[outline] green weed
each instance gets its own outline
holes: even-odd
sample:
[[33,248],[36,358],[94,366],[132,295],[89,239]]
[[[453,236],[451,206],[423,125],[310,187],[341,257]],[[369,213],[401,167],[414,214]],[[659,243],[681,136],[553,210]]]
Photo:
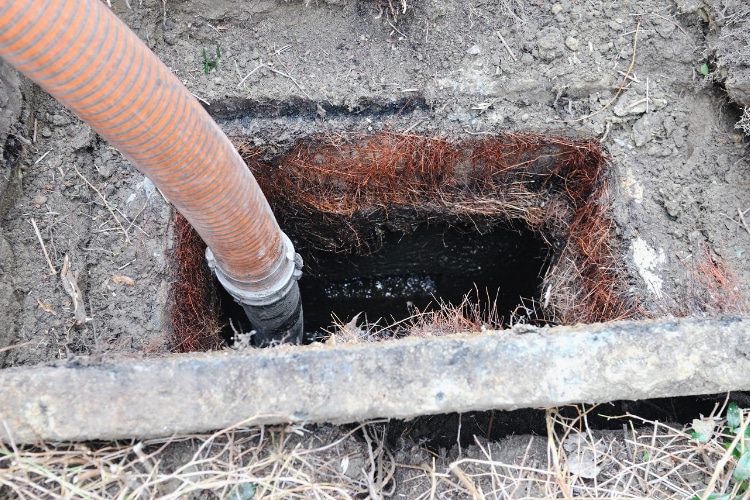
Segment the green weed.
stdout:
[[216,59],[208,59],[205,47],[202,51],[204,73],[207,75],[209,74],[211,69],[218,68],[219,60],[221,56],[220,46],[218,44],[216,47]]
[[[730,477],[734,483],[731,493],[713,493],[707,496],[706,500],[731,500],[741,497],[747,493],[750,486],[750,450],[747,440],[750,436],[750,429],[747,425],[743,425],[742,411],[736,403],[732,402],[727,406],[726,422],[720,431],[718,438],[724,447],[736,461]],[[692,438],[703,443],[707,442],[705,430],[696,427],[694,422],[694,430],[691,434]],[[694,496],[691,500],[699,500],[701,496]]]

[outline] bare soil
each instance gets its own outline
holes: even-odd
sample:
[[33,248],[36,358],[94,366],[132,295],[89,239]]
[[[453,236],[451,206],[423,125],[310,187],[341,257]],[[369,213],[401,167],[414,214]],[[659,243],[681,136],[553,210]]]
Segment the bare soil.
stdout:
[[[457,0],[407,3],[406,12],[390,9],[388,1],[340,0],[231,2],[226,0],[112,1],[112,9],[155,51],[233,137],[281,152],[301,138],[317,134],[390,132],[450,137],[507,132],[523,132],[599,138],[611,159],[612,214],[630,299],[647,315],[711,314],[742,311],[750,290],[750,175],[748,124],[750,48],[750,10],[741,1],[689,0],[602,1],[595,0],[468,2]],[[88,127],[50,97],[3,64],[0,68],[0,218],[0,365],[7,367],[42,363],[74,356],[149,356],[171,350],[167,306],[171,280],[172,208],[153,185]],[[734,278],[732,288],[710,298],[694,272],[707,254]],[[85,321],[77,321],[60,273],[66,254],[74,279],[85,297]],[[212,60],[219,45],[218,67],[204,72],[203,49]],[[36,223],[50,262],[46,260],[32,221]]]
[[[738,212],[750,207],[745,137],[735,127],[743,112],[727,96],[746,104],[742,72],[746,70],[740,26],[748,16],[741,6],[650,1],[634,3],[573,2],[545,3],[502,2],[495,8],[448,1],[408,6],[405,13],[390,10],[386,2],[253,2],[250,6],[227,2],[176,2],[167,4],[146,1],[111,5],[222,123],[229,136],[280,151],[309,135],[388,131],[452,137],[501,132],[535,132],[600,138],[611,157],[614,213],[624,267],[632,285],[632,298],[650,315],[704,312],[690,268],[706,249],[735,275],[744,295],[748,292],[750,236]],[[4,174],[3,223],[5,272],[2,279],[6,328],[1,346],[26,344],[4,352],[9,367],[57,358],[113,352],[143,355],[169,349],[167,305],[170,279],[171,208],[152,185],[93,132],[50,97],[5,69],[3,111]],[[59,271],[66,253],[86,303],[86,323],[74,324],[70,299],[58,275],[52,274],[30,220],[36,221],[54,268]],[[204,73],[202,49],[214,60],[217,46],[221,47],[218,67]],[[701,73],[702,63],[709,68],[708,78]]]

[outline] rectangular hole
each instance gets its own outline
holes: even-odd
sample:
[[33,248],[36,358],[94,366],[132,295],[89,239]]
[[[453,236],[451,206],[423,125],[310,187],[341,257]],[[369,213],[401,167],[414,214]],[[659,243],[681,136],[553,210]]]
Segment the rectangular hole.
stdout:
[[[433,311],[433,324],[425,314],[418,315],[422,334],[435,335],[500,327],[519,321],[540,324],[567,324],[633,317],[635,308],[628,303],[613,247],[607,200],[606,157],[595,140],[528,134],[515,134],[447,139],[389,133],[368,135],[322,136],[301,140],[282,153],[237,139],[238,149],[253,172],[281,226],[306,262],[301,284],[307,331],[312,334],[329,328],[334,314],[343,325],[358,313],[385,336],[416,332],[404,322],[396,329],[382,329],[417,312]],[[232,323],[235,329],[251,330],[239,308],[225,295],[223,317],[214,323]],[[450,303],[454,308],[438,307]]]

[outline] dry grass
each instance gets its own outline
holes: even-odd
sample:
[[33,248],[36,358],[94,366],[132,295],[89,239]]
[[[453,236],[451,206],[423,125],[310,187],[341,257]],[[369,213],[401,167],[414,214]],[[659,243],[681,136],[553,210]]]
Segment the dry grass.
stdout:
[[[622,431],[595,431],[588,426],[588,417],[602,408],[575,407],[574,417],[565,417],[556,409],[547,410],[547,437],[513,436],[502,442],[489,442],[476,437],[474,446],[435,455],[413,443],[401,442],[400,449],[390,450],[385,439],[388,425],[380,421],[348,428],[322,425],[312,432],[300,426],[280,427],[248,427],[240,425],[208,435],[181,436],[124,443],[49,444],[33,446],[0,445],[0,498],[233,498],[383,498],[392,494],[414,499],[443,498],[627,498],[684,499],[709,493],[736,494],[736,485],[730,480],[736,459],[727,451],[718,432],[704,445],[690,438],[689,430],[625,415],[639,425],[624,425]],[[722,419],[707,417],[719,428]],[[746,424],[750,416],[745,410],[743,420]]]
[[[413,490],[411,498],[439,498],[454,493],[466,498],[617,498],[684,499],[713,493],[735,495],[736,485],[729,480],[737,461],[724,446],[724,440],[715,433],[709,442],[702,444],[691,438],[689,430],[655,421],[646,421],[632,415],[621,416],[640,423],[636,426],[623,424],[623,431],[596,431],[589,428],[587,416],[600,408],[573,407],[578,411],[576,417],[565,417],[556,409],[547,410],[547,438],[515,436],[515,456],[508,461],[508,444],[492,443],[475,438],[476,446],[465,451],[465,455],[442,463],[448,467],[411,468],[406,475],[415,482],[420,476],[425,490],[420,493]],[[718,427],[721,419],[713,419]]]
[[735,126],[735,128],[742,130],[745,135],[750,136],[750,106],[744,107],[744,109],[740,119]]
[[586,424],[584,411],[575,419],[563,418],[557,410],[549,410],[547,414],[548,428],[548,457],[546,465],[540,464],[538,458],[525,454],[518,463],[504,463],[492,457],[501,450],[492,444],[477,442],[481,456],[461,459],[450,464],[453,472],[462,471],[461,481],[484,497],[499,498],[527,498],[687,498],[699,492],[713,471],[703,460],[707,457],[717,460],[726,451],[716,443],[703,446],[696,444],[684,431],[656,422],[644,422],[645,427],[618,432],[605,432],[591,431]]
[[[122,498],[279,498],[347,498],[377,487],[375,474],[382,466],[384,451],[370,453],[363,449],[363,445],[350,437],[363,426],[350,431],[329,427],[312,436],[302,427],[267,428],[237,426],[209,435],[183,436],[126,443],[99,443],[52,445],[24,448],[0,446],[0,497],[6,498],[11,492],[19,498],[84,498],[99,499]],[[362,469],[353,471],[348,477],[347,457],[362,457]]]
[[[327,330],[328,338],[327,343],[331,345],[366,342],[374,342],[403,337],[420,337],[425,338],[453,333],[463,333],[480,332],[488,330],[498,330],[504,328],[504,322],[496,303],[488,293],[484,300],[476,289],[473,293],[465,295],[461,303],[455,305],[436,299],[437,303],[435,308],[429,307],[423,312],[412,305],[410,316],[401,320],[388,322],[381,319],[373,323],[359,321],[361,314],[357,314],[347,324],[334,316],[333,326]],[[526,311],[510,318],[510,323],[526,321],[530,317],[535,317],[535,313]]]

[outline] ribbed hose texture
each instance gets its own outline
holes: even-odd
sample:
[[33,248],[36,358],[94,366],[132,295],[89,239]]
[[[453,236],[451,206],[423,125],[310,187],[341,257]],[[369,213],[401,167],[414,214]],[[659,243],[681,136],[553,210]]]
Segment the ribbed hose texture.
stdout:
[[212,250],[220,268],[240,288],[251,291],[262,291],[277,280],[284,267],[286,251],[279,227],[260,189],[239,155],[215,122],[167,67],[99,0],[6,0],[0,3],[0,56],[42,87],[89,124],[156,184],[193,226]]

